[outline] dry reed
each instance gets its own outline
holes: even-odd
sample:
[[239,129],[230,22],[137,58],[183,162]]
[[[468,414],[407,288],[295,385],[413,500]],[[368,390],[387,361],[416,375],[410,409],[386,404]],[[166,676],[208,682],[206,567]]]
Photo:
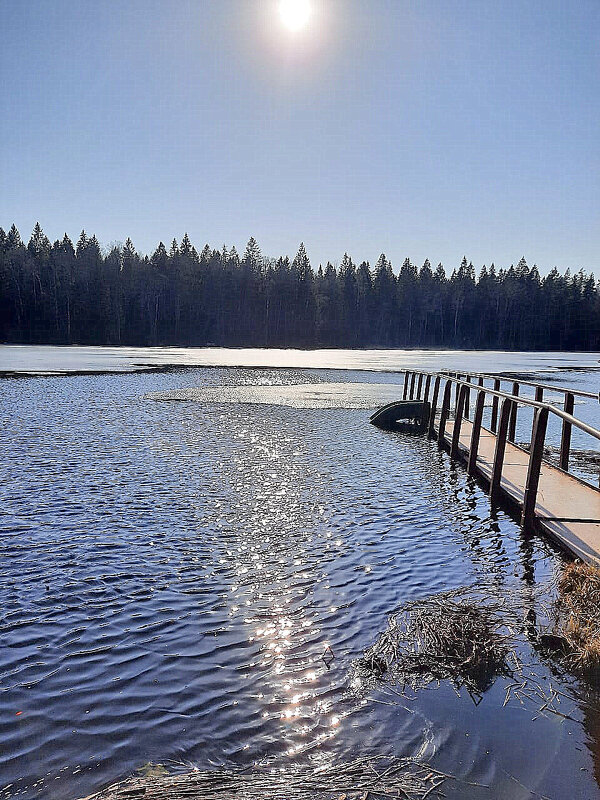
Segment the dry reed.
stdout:
[[352,762],[314,770],[298,767],[291,767],[283,771],[249,770],[224,770],[196,771],[164,777],[136,777],[110,787],[87,800],[186,800],[342,800],[390,800],[394,798],[417,800],[439,796],[439,789],[446,780],[452,777],[414,759],[378,756],[358,759]]
[[570,650],[567,657],[573,666],[583,669],[600,668],[600,569],[594,565],[579,563],[573,563],[566,566],[558,582],[559,597],[557,603],[557,608],[561,631],[568,643]]
[[508,659],[514,653],[511,638],[498,604],[474,602],[462,589],[437,595],[422,601],[405,604],[389,620],[387,629],[357,663],[357,672],[380,678],[386,675],[386,680],[407,685],[416,690],[434,681],[449,680],[457,690],[464,687],[473,694],[479,695],[492,684],[496,676],[513,674]]
[[[566,699],[569,710],[575,699],[552,686],[535,681],[517,657],[515,631],[533,637],[540,645],[554,636],[532,628],[527,616],[520,620],[507,603],[492,599],[470,588],[462,588],[401,606],[388,620],[388,627],[354,665],[354,670],[365,684],[385,682],[393,693],[392,684],[401,684],[400,700],[408,699],[403,688],[420,689],[435,681],[448,680],[458,692],[463,686],[475,701],[500,675],[513,680],[505,686],[504,706],[513,702],[536,708],[534,718],[551,714],[575,721],[574,717],[560,709],[561,699]],[[219,770],[197,771],[164,776],[159,774],[134,777],[110,787],[87,800],[247,800],[390,800],[394,798],[417,800],[443,796],[442,784],[456,778],[411,758],[374,756],[315,770],[294,766],[284,769]],[[566,655],[560,653],[572,666],[585,667],[600,666],[600,569],[585,564],[571,564],[566,567],[558,581],[558,627],[570,647]]]

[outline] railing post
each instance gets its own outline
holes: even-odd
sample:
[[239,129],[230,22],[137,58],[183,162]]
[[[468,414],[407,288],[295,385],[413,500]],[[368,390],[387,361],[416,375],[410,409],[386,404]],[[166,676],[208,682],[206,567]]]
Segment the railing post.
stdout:
[[[470,394],[470,390],[466,388],[465,402],[464,409],[464,414],[465,418],[469,419],[469,408]],[[467,375],[465,379],[467,383],[471,383],[471,376]]]
[[429,399],[430,383],[431,379],[431,375],[427,374],[426,376],[424,392],[424,393],[423,399],[426,403]]
[[405,371],[404,385],[403,394],[403,400],[407,399],[408,392],[409,378],[409,372]]
[[[511,413],[508,437],[508,442],[514,443],[516,434],[516,425],[517,419],[518,403],[514,401]],[[518,397],[519,395],[519,385],[516,381],[513,385],[513,396]]]
[[440,383],[441,379],[439,375],[435,379],[431,407],[428,431],[429,438],[433,438],[435,433],[435,418],[437,411],[437,406],[439,394]]
[[[491,422],[490,426],[491,430],[495,433],[497,429],[498,411],[498,407],[499,401],[498,396],[494,395],[492,401],[492,405]],[[494,387],[493,387],[495,391],[500,391],[501,384],[500,379],[494,379]]]
[[543,387],[539,386],[537,386],[535,392],[535,400],[538,402],[543,402],[543,391],[544,393]]
[[418,385],[417,392],[417,399],[421,399],[421,393],[423,382],[423,373],[419,373]]
[[[562,428],[561,444],[560,453],[560,468],[568,472],[570,451],[572,424],[563,419]],[[569,392],[565,392],[564,411],[573,416],[574,406],[574,395]]]
[[450,453],[451,458],[456,459],[458,455],[460,435],[463,415],[465,407],[468,389],[465,385],[461,385],[456,409]]
[[[455,392],[455,403],[454,401],[455,410],[455,412],[458,405],[459,394],[460,392],[460,387],[459,383],[456,383]],[[457,380],[461,380],[461,374],[457,373],[456,376]]]
[[409,399],[414,399],[414,389],[415,385],[416,373],[413,372],[411,375],[410,390]]
[[476,466],[481,428],[484,408],[485,396],[485,392],[480,390],[477,395],[470,446],[469,452],[468,469],[468,473],[472,476],[476,474]]
[[443,447],[445,439],[445,429],[450,407],[450,400],[452,380],[448,379],[445,386],[441,410],[438,437],[438,446]]
[[549,409],[545,406],[536,410],[533,427],[527,477],[525,490],[521,523],[523,527],[530,527],[534,521],[536,501],[543,456]]
[[508,430],[509,419],[513,402],[510,398],[505,398],[502,403],[498,428],[496,443],[492,477],[490,485],[490,494],[492,498],[495,498],[500,490],[503,464]]

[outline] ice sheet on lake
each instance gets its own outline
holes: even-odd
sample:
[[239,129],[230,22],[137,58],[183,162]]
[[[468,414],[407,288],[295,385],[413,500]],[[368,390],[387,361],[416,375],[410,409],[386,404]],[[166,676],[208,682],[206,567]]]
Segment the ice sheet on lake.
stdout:
[[[229,367],[307,369],[339,369],[395,372],[405,369],[419,369],[430,371],[445,369],[479,372],[517,372],[556,382],[560,372],[571,370],[599,369],[600,353],[514,352],[492,351],[396,349],[382,350],[359,350],[327,349],[309,350],[266,348],[229,348],[207,347],[202,348],[19,345],[0,345],[0,373],[27,373],[34,374],[92,372],[130,372],[153,367]],[[573,383],[572,374],[567,381]]]
[[173,391],[151,393],[147,395],[148,399],[163,401],[183,401],[204,403],[233,404],[239,403],[280,405],[298,408],[313,408],[317,409],[340,408],[372,409],[403,398],[403,384],[387,384],[326,382],[313,384],[301,384],[282,386],[250,386],[190,388]]

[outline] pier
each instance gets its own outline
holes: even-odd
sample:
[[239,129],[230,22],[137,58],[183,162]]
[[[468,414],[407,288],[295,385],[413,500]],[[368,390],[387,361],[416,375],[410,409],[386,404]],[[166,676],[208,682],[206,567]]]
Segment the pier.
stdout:
[[[574,416],[577,397],[598,401],[598,394],[484,373],[470,373],[405,371],[404,376],[403,401],[420,401],[429,404],[428,436],[450,453],[451,458],[464,463],[469,473],[486,487],[493,501],[518,514],[524,529],[542,531],[571,555],[588,563],[600,565],[600,489],[570,471],[572,429],[577,428],[589,436],[597,449],[600,431]],[[561,426],[561,441],[556,464],[550,461],[546,449],[548,421],[557,417]],[[531,409],[532,421],[529,442],[516,443],[517,417],[521,409]],[[562,409],[546,402],[544,398],[549,391],[562,397]],[[523,394],[528,388],[534,397]]]

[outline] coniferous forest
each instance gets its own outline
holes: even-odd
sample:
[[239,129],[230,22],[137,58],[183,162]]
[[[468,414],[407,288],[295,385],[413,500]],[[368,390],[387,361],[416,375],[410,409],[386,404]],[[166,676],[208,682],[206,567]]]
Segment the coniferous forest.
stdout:
[[356,265],[347,253],[336,267],[329,263],[314,270],[302,243],[295,257],[266,258],[252,237],[242,256],[233,248],[195,250],[187,234],[167,247],[161,242],[151,256],[138,255],[131,240],[104,252],[95,237],[82,232],[75,246],[68,236],[51,244],[38,223],[26,245],[14,224],[7,233],[0,227],[0,341],[11,343],[129,345],[299,347],[428,347],[553,350],[600,350],[600,298],[594,277],[583,272],[560,274],[556,268],[543,277],[522,258],[518,265],[496,269],[493,264],[477,271],[465,258],[449,277],[441,264],[434,267],[427,261],[419,268],[407,258],[396,273],[383,253],[372,267],[367,261]]

